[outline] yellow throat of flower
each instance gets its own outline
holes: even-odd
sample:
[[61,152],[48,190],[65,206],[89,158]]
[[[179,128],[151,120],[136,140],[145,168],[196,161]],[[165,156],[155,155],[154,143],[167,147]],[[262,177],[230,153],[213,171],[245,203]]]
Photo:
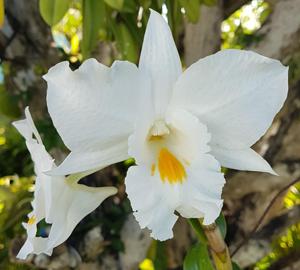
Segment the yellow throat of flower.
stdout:
[[28,220],[27,224],[29,225],[33,225],[36,221],[36,217],[34,216],[35,215],[31,216]]
[[[158,158],[158,168],[160,175],[160,177],[163,182],[167,181],[172,184],[178,183],[182,183],[186,178],[186,172],[184,167],[182,163],[166,148],[162,148],[159,153]],[[155,166],[156,165],[152,166],[152,174],[154,174]]]

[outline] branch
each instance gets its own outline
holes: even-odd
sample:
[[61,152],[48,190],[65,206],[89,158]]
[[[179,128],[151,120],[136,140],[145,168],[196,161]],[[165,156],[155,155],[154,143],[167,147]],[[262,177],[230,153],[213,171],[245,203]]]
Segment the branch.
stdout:
[[259,228],[263,222],[270,210],[277,200],[279,198],[285,194],[288,190],[289,188],[295,184],[300,181],[300,177],[298,177],[298,178],[291,182],[287,185],[282,188],[274,197],[269,204],[265,210],[262,215],[253,229],[249,234],[237,247],[231,254],[231,258],[232,257],[239,251],[241,247],[245,245],[248,241],[255,233]]

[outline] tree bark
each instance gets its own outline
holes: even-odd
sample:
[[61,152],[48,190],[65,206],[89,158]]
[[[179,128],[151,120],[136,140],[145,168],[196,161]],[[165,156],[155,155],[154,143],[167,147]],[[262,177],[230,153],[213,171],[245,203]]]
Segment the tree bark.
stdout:
[[[9,74],[6,78],[5,82],[7,90],[16,93],[26,93],[33,97],[30,105],[34,115],[40,117],[44,116],[46,112],[45,99],[46,89],[46,85],[41,76],[53,65],[59,61],[59,55],[58,50],[53,47],[53,42],[50,28],[48,27],[39,14],[38,4],[37,0],[30,1],[22,0],[7,0],[5,3],[5,9],[6,15],[4,27],[0,31],[0,57],[4,63],[8,63],[10,68]],[[25,104],[20,104],[20,109],[24,108]]]
[[184,58],[186,66],[189,66],[198,60],[219,50],[221,43],[221,24],[223,17],[223,10],[221,1],[219,1],[217,5],[212,7],[208,7],[204,5],[201,6],[200,13],[200,17],[199,21],[195,24],[190,23],[186,23],[185,27],[184,46]]

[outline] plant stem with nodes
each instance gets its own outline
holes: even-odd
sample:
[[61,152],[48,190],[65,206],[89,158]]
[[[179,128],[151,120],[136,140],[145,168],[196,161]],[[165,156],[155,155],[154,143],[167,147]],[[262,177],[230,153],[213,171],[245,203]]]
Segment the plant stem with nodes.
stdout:
[[202,225],[203,231],[206,236],[211,253],[215,266],[217,270],[232,270],[232,265],[229,250],[218,227],[214,222],[213,224],[206,226]]

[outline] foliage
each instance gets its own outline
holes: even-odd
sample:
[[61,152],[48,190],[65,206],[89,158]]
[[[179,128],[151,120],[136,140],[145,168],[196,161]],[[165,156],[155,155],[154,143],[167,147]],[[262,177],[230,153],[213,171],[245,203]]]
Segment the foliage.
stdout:
[[284,206],[287,208],[291,208],[297,205],[300,205],[300,183],[298,183],[296,184],[290,188],[284,199]]
[[[196,23],[199,18],[201,5],[213,5],[217,2],[213,0],[151,0],[87,0],[79,1],[73,0],[68,11],[65,12],[65,16],[56,25],[42,14],[44,19],[50,26],[54,26],[53,31],[55,39],[60,39],[62,46],[67,53],[71,53],[70,61],[75,62],[90,57],[99,42],[109,42],[115,44],[118,53],[111,58],[117,58],[137,62],[147,21],[150,13],[149,8],[163,13],[167,19],[174,35],[175,40],[178,40],[182,27],[183,18],[186,18],[189,22]],[[58,10],[60,15],[66,5],[57,7],[57,1],[53,1],[51,10]],[[50,17],[60,17],[52,12]],[[50,2],[47,0],[39,0],[42,2]]]
[[1,28],[4,22],[4,0],[0,0],[0,28]]
[[254,0],[249,4],[244,6],[235,12],[222,23],[222,36],[223,42],[222,47],[223,49],[232,48],[242,49],[254,42],[260,40],[261,36],[257,35],[256,32],[261,26],[265,21],[270,13],[271,9],[268,3],[262,0]]
[[[286,229],[285,233],[277,237],[273,240],[271,252],[256,263],[253,270],[263,270],[267,269],[274,263],[284,257],[294,253],[299,253],[300,247],[300,223],[296,223]],[[296,206],[300,204],[300,182],[291,187],[285,196],[283,202],[285,208],[289,209]]]
[[263,270],[267,269],[274,263],[280,259],[294,252],[299,253],[300,247],[300,223],[296,223],[298,224],[293,225],[287,229],[285,233],[274,240],[272,244],[272,250],[268,255],[263,258],[255,265],[254,270]]
[[166,248],[165,242],[161,242],[156,240],[153,240],[151,244],[146,257],[139,265],[139,269],[142,270],[165,270],[167,269],[167,265]]
[[209,270],[213,270],[214,268],[210,259],[209,256],[207,247],[203,244],[198,243],[193,247],[190,249],[185,258],[183,268],[185,270],[200,270],[204,269]]
[[41,15],[46,22],[51,26],[52,26],[59,22],[62,18],[68,9],[71,1],[69,0],[40,0],[39,4],[40,10]]
[[[0,269],[15,269],[14,265],[9,262],[9,257],[8,255],[12,239],[17,235],[23,234],[23,229],[21,223],[26,221],[28,212],[30,211],[31,192],[33,188],[33,178],[31,177],[8,176],[0,178]],[[24,267],[23,269],[28,269]]]

